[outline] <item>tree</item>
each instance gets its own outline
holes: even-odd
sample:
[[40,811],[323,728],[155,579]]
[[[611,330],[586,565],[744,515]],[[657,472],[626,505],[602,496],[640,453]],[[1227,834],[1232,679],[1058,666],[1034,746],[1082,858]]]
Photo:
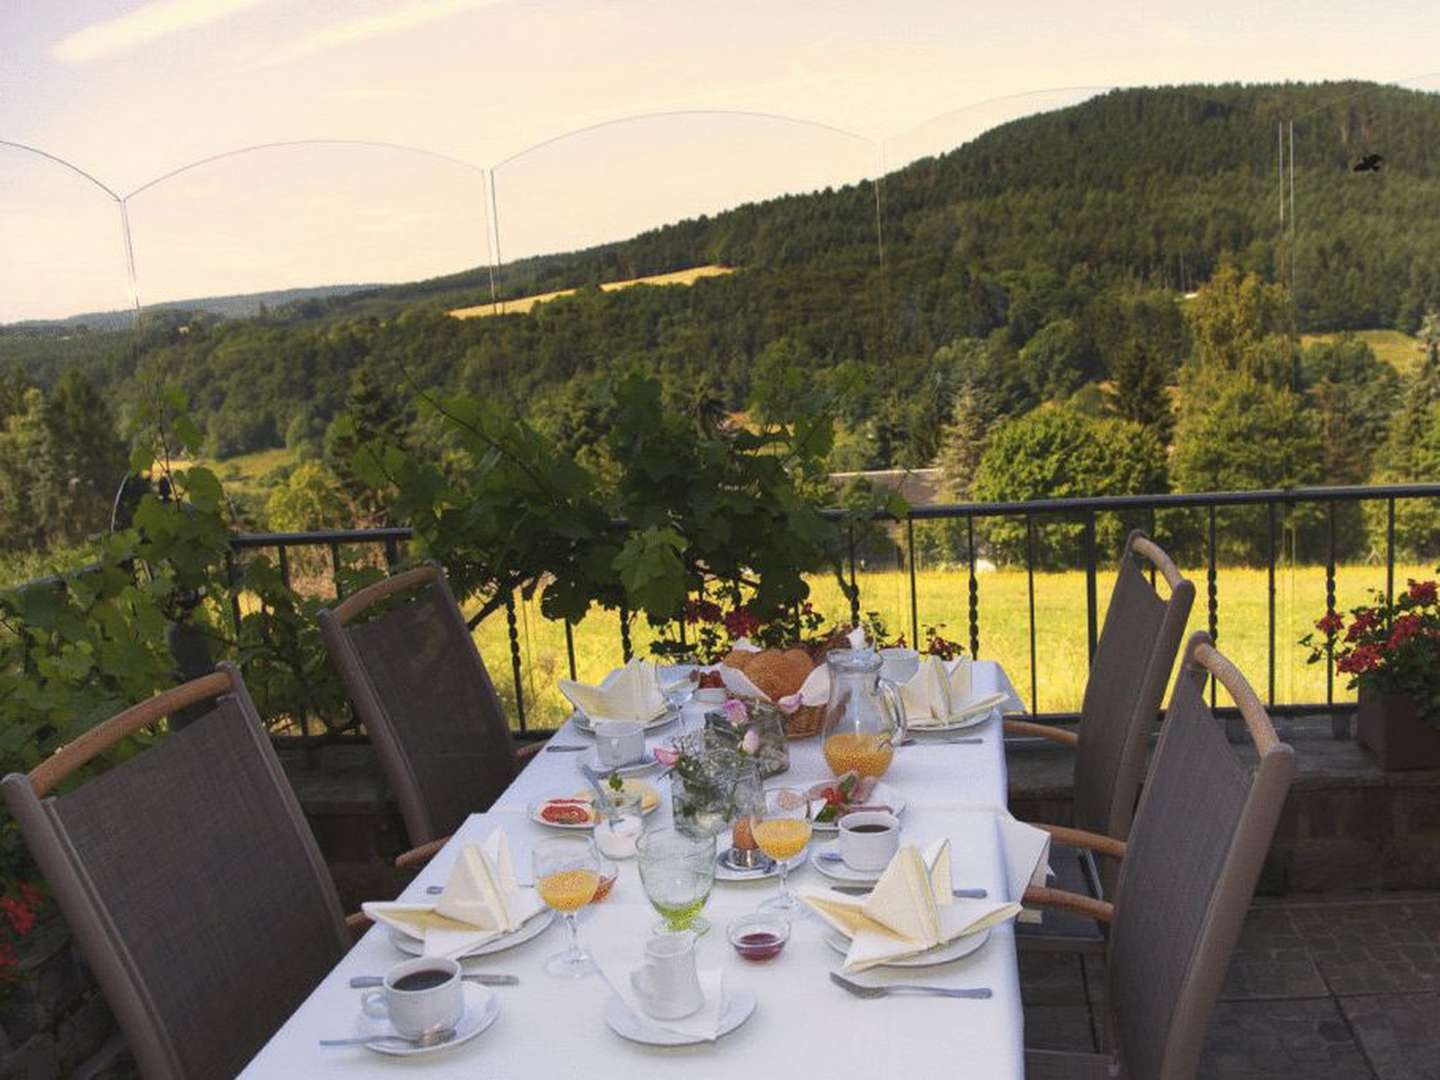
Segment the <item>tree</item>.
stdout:
[[1296,360],[1285,336],[1290,318],[1290,302],[1284,286],[1266,283],[1254,272],[1243,275],[1232,264],[1221,267],[1185,310],[1192,342],[1189,366],[1195,374],[1218,372],[1247,375],[1275,386],[1292,388],[1296,387]]
[[78,371],[72,370],[63,375],[45,402],[43,413],[45,447],[36,508],[49,535],[66,543],[107,527],[116,490],[128,472],[126,447],[118,436],[107,399]]
[[945,493],[951,498],[962,501],[968,498],[971,485],[977,472],[986,447],[986,427],[978,413],[973,393],[966,388],[955,397],[949,422],[942,428],[941,443],[937,464],[942,471]]
[[1329,484],[1356,484],[1370,479],[1372,464],[1385,442],[1389,421],[1401,396],[1401,379],[1390,364],[1380,361],[1365,342],[1349,334],[1335,340],[1318,342],[1305,347],[1301,355],[1301,370],[1306,402],[1314,413],[1321,442],[1322,478]]
[[[1154,433],[1130,421],[1090,417],[1068,405],[1048,404],[1000,425],[992,432],[970,489],[974,500],[1002,502],[1052,498],[1161,493],[1168,489],[1165,453]],[[1079,559],[1084,523],[1071,520],[1056,522],[1050,519],[1036,522],[1036,565],[1053,566],[1073,565]],[[1024,520],[995,519],[987,522],[984,531],[993,551],[1005,561],[1023,561],[1027,552],[1027,528]],[[1118,551],[1128,526],[1113,515],[1101,515],[1097,522],[1097,541],[1101,551]]]
[[1047,323],[1021,348],[1018,358],[1026,381],[1033,396],[1041,401],[1063,398],[1097,375],[1099,366],[1094,344],[1076,319],[1064,318]]
[[1118,418],[1135,423],[1152,431],[1162,446],[1169,446],[1173,434],[1174,420],[1169,385],[1171,366],[1155,349],[1142,340],[1132,339],[1118,347],[1111,360],[1111,378],[1105,393],[1106,407]]
[[382,384],[377,373],[367,364],[355,369],[351,377],[344,416],[332,421],[325,434],[324,459],[338,481],[342,492],[352,507],[352,521],[356,527],[371,527],[385,524],[387,517],[384,498],[362,475],[356,464],[357,456],[368,453],[365,447],[375,445],[399,446],[404,444],[407,428],[404,410]]

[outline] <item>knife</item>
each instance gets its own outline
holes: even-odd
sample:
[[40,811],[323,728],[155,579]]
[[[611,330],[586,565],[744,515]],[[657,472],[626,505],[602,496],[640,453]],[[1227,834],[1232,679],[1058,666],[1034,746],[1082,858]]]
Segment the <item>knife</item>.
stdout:
[[[520,980],[517,976],[504,974],[470,973],[465,973],[461,975],[462,980],[489,986],[503,986],[518,985]],[[349,987],[359,989],[383,986],[383,977],[373,975],[360,975],[349,978]]]

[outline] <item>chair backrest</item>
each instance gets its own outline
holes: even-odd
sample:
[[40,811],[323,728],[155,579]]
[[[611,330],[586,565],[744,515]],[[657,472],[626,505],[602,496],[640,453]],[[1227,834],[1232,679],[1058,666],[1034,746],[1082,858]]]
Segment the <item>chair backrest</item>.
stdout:
[[[1215,650],[1207,634],[1197,633],[1190,638],[1123,860],[1109,939],[1108,973],[1111,1020],[1125,1076],[1143,1080],[1187,1080],[1196,1076],[1209,1014],[1216,1000],[1294,773],[1294,751],[1278,741],[1263,706],[1239,671]],[[1238,756],[1205,701],[1204,687],[1213,675],[1239,706],[1260,761],[1253,771]]]
[[[215,673],[175,688],[112,718],[62,749],[28,775],[10,774],[1,783],[9,806],[146,1077],[173,1080],[234,1076],[324,978],[350,945],[334,884],[237,670],[223,663]],[[65,777],[128,735],[188,705],[204,709],[189,725],[71,790],[50,794]]]
[[[1074,820],[1077,827],[1122,839],[1126,838],[1145,771],[1148,735],[1157,716],[1177,656],[1195,594],[1194,585],[1180,574],[1170,557],[1138,530],[1127,539],[1084,693],[1074,767]],[[1151,566],[1166,579],[1171,594],[1163,600],[1146,576]]]
[[[319,613],[319,622],[328,652],[372,740],[398,802],[412,846],[453,833],[470,813],[486,810],[514,779],[517,769],[516,751],[504,710],[442,569],[428,564],[393,576],[357,592],[335,607]],[[389,601],[383,610],[370,611],[383,601]]]

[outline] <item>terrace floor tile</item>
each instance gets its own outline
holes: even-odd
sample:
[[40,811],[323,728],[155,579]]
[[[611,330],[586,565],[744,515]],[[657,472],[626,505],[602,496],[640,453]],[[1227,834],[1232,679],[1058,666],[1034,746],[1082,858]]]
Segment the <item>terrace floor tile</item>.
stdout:
[[1440,1080],[1440,993],[1392,994],[1340,998],[1340,1004],[1374,1069],[1379,1080]]

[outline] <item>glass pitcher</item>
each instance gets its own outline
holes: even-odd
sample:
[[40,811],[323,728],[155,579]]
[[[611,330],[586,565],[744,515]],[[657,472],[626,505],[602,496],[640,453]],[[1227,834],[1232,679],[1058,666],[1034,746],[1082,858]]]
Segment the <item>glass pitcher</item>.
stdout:
[[827,764],[836,776],[852,770],[864,776],[877,777],[885,773],[891,762],[895,748],[906,735],[905,711],[898,688],[890,681],[880,678],[882,658],[871,649],[832,650],[827,657],[830,688],[822,729],[822,750]]

